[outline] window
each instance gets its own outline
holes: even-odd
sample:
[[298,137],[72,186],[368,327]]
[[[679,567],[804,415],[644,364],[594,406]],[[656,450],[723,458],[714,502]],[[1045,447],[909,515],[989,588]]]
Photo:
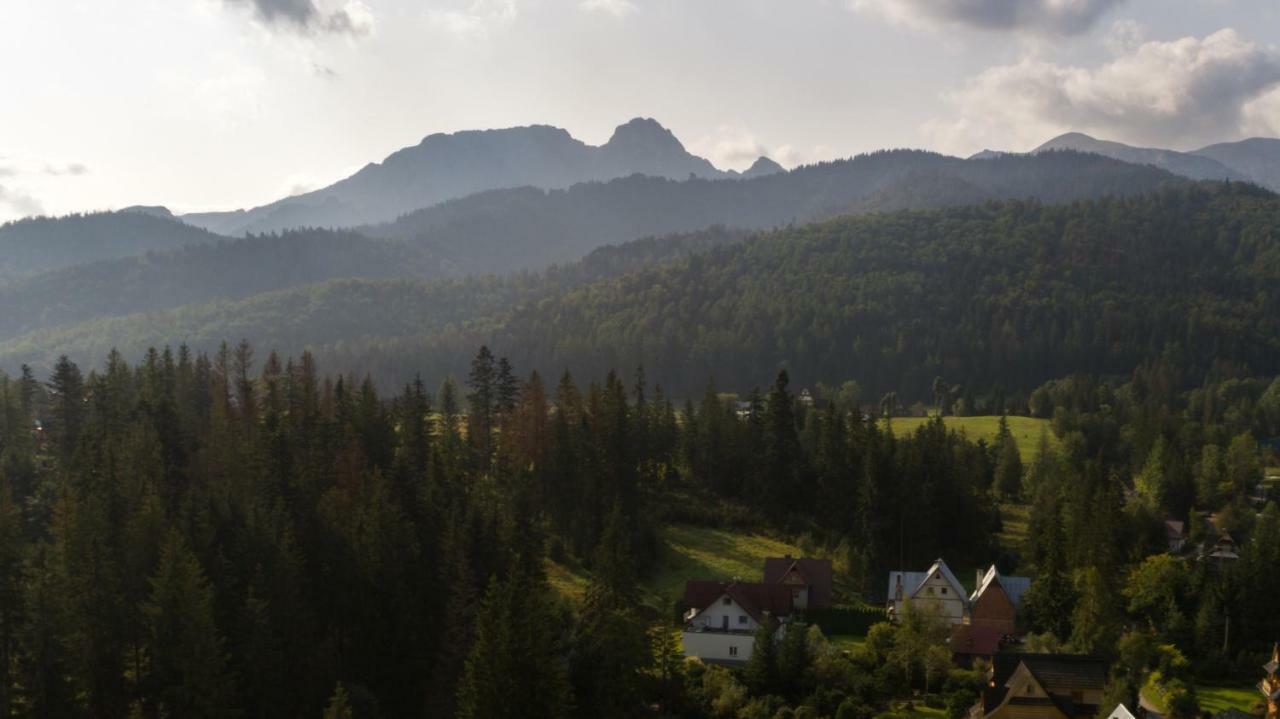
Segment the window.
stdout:
[[732,604],[732,602],[731,598],[727,597],[726,596],[723,600],[723,605],[728,606]]
[[738,656],[738,646],[729,646],[729,656]]
[[748,617],[745,615],[739,615],[739,624],[743,624],[744,625],[748,623]]
[[941,594],[945,595],[948,594],[948,588],[944,587],[940,589],[941,593]]

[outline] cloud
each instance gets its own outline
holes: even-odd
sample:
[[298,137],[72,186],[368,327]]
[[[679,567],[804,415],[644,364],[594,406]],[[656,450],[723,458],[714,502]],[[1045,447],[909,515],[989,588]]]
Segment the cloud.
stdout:
[[957,24],[985,30],[1006,31],[1023,31],[1051,35],[1075,35],[1087,31],[1109,10],[1126,2],[1126,0],[851,0],[851,6],[856,10],[876,13],[894,22],[916,27],[932,29]]
[[86,165],[79,163],[70,163],[62,166],[54,165],[46,165],[43,171],[45,174],[55,176],[81,176],[87,174],[89,170]]
[[638,7],[630,0],[584,0],[579,4],[579,8],[588,12],[598,12],[607,14],[617,17],[623,17],[634,13],[638,11]]
[[751,166],[759,157],[766,156],[786,167],[793,167],[803,163],[806,159],[803,153],[790,145],[769,146],[760,140],[755,134],[745,127],[737,125],[721,125],[712,132],[689,143],[689,151],[710,160],[718,168],[744,170]]
[[487,38],[491,29],[497,26],[509,24],[517,19],[519,12],[516,0],[469,0],[464,3],[457,3],[454,7],[442,9],[436,8],[427,11],[427,19],[430,24],[464,40],[482,40]]
[[44,207],[34,198],[19,190],[0,185],[0,217],[20,218],[28,216],[44,214]]
[[364,4],[356,0],[339,9],[327,12],[321,9],[314,0],[223,0],[229,5],[250,7],[255,17],[266,26],[284,28],[305,33],[328,33],[358,36],[368,34],[372,29],[372,15]]
[[1024,149],[1067,130],[1076,130],[1126,142],[1177,147],[1191,147],[1241,136],[1267,122],[1266,116],[1280,105],[1273,92],[1280,84],[1280,50],[1246,40],[1230,28],[1201,38],[1190,37],[1164,42],[1145,42],[1096,68],[1065,66],[1029,57],[1011,65],[993,67],[972,78],[963,87],[944,96],[955,112],[951,118],[927,123],[924,130],[941,150],[966,153],[981,148]]

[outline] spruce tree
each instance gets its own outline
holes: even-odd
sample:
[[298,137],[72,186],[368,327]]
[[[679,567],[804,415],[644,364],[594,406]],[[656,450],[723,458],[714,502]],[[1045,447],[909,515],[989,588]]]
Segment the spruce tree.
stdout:
[[214,618],[214,595],[197,558],[177,531],[171,531],[162,549],[159,564],[151,582],[153,592],[142,608],[149,627],[151,665],[144,685],[158,710],[173,716],[213,718],[234,716],[232,682],[226,667],[228,659]]

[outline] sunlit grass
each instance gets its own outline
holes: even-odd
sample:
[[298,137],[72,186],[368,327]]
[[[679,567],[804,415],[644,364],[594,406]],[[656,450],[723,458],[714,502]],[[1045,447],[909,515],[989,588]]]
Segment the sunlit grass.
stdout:
[[[1009,428],[1017,444],[1024,463],[1034,460],[1039,444],[1042,431],[1048,434],[1050,445],[1056,448],[1058,441],[1050,429],[1048,420],[1036,418],[1009,416],[1007,420]],[[985,439],[989,442],[998,434],[1000,417],[993,416],[959,417],[949,416],[942,419],[949,430],[962,431],[971,440]],[[892,418],[890,423],[896,437],[912,433],[932,418],[920,417]]]

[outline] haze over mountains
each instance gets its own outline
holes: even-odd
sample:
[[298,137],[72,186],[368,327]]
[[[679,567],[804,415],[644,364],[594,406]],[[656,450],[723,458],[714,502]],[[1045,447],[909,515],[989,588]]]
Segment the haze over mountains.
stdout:
[[[338,357],[336,369],[376,369],[397,382],[402,354],[427,345],[475,342],[505,326],[507,312],[541,303],[561,303],[598,283],[742,241],[749,233],[828,220],[844,215],[947,208],[1024,200],[1053,204],[1147,195],[1204,180],[1262,181],[1272,166],[1266,159],[1280,141],[1261,140],[1215,145],[1193,154],[1125,146],[1074,133],[1051,140],[1030,154],[987,152],[970,160],[911,150],[886,151],[786,170],[764,157],[744,173],[725,172],[687,151],[672,134],[652,119],[626,122],[602,147],[588,146],[559,129],[542,126],[432,136],[326,189],[242,212],[176,217],[163,207],[139,206],[114,213],[21,221],[0,227],[0,367],[12,369],[21,362],[47,368],[62,352],[89,363],[113,346],[135,355],[151,344],[189,343],[200,351],[244,337],[291,352],[319,346]],[[584,356],[538,348],[545,339],[509,332],[505,337],[533,359],[585,361]],[[767,276],[775,270],[765,263],[750,270]],[[596,345],[586,336],[573,340],[584,347]],[[782,233],[771,242],[799,236]]]
[[[681,180],[691,177],[710,179],[738,177],[740,173],[719,171],[707,160],[690,154],[671,132],[652,119],[636,118],[618,127],[608,142],[598,147],[585,144],[562,129],[545,125],[429,135],[417,145],[399,150],[380,163],[370,163],[355,174],[327,187],[247,210],[183,215],[184,221],[226,235],[267,232],[297,227],[346,227],[394,220],[398,215],[449,200],[487,190],[526,186],[548,189],[563,188],[582,182],[607,180],[637,174]],[[783,170],[765,157],[740,176],[755,177]]]
[[[1214,144],[1200,149],[1188,152],[1157,148],[1136,147],[1122,143],[1094,138],[1081,132],[1069,132],[1051,139],[1034,149],[1028,154],[1036,154],[1056,150],[1069,150],[1096,154],[1131,163],[1155,166],[1181,176],[1197,180],[1230,180],[1251,182],[1275,191],[1280,190],[1280,139],[1268,138],[1252,138],[1240,141]],[[973,159],[988,158],[1011,153],[987,150],[975,155]]]

